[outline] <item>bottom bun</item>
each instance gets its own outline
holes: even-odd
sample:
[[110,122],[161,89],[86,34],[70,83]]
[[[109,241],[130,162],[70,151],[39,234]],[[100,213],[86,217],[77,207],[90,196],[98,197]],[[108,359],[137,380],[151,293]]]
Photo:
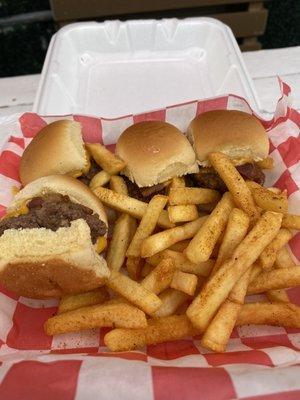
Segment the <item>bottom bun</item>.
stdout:
[[22,229],[18,230],[14,229],[6,230],[0,238],[0,282],[10,290],[19,295],[32,298],[41,299],[60,297],[64,294],[73,294],[87,291],[98,287],[105,283],[110,273],[104,258],[96,253],[90,238],[90,230],[84,219],[79,219],[72,222],[70,227],[60,228],[55,232],[44,228]]

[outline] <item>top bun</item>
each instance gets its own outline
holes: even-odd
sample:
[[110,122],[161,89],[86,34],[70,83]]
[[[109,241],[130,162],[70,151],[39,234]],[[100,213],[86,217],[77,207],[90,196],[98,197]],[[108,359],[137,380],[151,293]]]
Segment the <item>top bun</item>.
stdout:
[[107,225],[107,218],[102,204],[100,201],[88,187],[74,178],[64,175],[52,175],[37,179],[29,184],[16,194],[12,202],[8,208],[8,213],[15,211],[22,207],[27,201],[35,197],[42,196],[48,193],[57,193],[69,196],[70,200],[76,203],[79,203],[91,209],[98,214],[100,219]]
[[216,110],[204,113],[193,119],[190,124],[187,133],[196,153],[198,164],[205,167],[210,165],[208,158],[209,153],[218,151],[228,155],[235,165],[241,165],[250,162],[255,162],[260,161],[267,157],[269,152],[269,141],[265,129],[258,119],[252,115],[240,111],[228,110]]
[[147,121],[133,124],[123,132],[119,138],[116,147],[116,154],[125,161],[126,167],[122,172],[132,181],[133,181],[140,187],[152,186],[166,181],[176,176],[180,176],[198,171],[197,165],[194,152],[187,138],[174,126],[168,123],[161,121]]
[[41,130],[32,140],[25,150],[22,156],[20,166],[20,177],[21,181],[24,186],[40,177],[55,174],[67,174],[73,176],[78,175],[88,164],[81,132],[81,126],[78,122],[67,120],[59,120],[48,125]]

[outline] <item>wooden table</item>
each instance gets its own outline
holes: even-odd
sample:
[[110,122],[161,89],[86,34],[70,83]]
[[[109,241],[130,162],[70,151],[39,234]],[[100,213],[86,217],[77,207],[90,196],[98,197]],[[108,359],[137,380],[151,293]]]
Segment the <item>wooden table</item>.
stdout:
[[[261,102],[261,112],[266,119],[271,118],[273,112],[280,94],[277,79],[279,75],[285,82],[291,86],[294,99],[293,104],[293,108],[300,110],[300,46],[297,47],[269,50],[263,50],[242,53],[245,63],[252,78],[259,97]],[[0,118],[6,116],[27,111],[31,111],[32,106],[39,82],[40,75],[27,75],[0,79]],[[6,138],[0,137],[0,146]]]

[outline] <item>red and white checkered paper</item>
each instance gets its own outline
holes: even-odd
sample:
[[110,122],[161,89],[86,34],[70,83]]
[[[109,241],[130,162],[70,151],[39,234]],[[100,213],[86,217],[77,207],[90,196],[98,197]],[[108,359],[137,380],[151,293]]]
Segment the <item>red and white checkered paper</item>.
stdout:
[[[234,330],[225,354],[215,354],[201,347],[198,339],[190,338],[175,342],[149,346],[139,351],[112,354],[104,347],[103,338],[106,330],[96,330],[52,337],[46,336],[43,331],[43,323],[56,312],[56,300],[40,301],[19,297],[0,286],[0,400],[43,400],[47,398],[52,400],[137,399],[141,400],[184,399],[210,400],[221,399],[291,400],[300,398],[300,330],[263,326],[245,326]],[[7,128],[12,135],[4,147],[0,159],[0,216],[12,198],[12,186],[20,186],[18,170],[21,155],[25,147],[43,126],[55,120],[65,118],[77,120],[82,124],[84,139],[90,142],[102,142],[112,150],[120,133],[134,122],[145,120],[164,120],[174,124],[184,131],[190,120],[196,115],[212,109],[237,109],[252,113],[247,101],[233,95],[202,101],[195,101],[170,107],[145,114],[124,116],[116,119],[108,119],[75,115],[63,117],[41,117],[32,113],[25,113]],[[271,146],[271,155],[275,161],[275,170],[267,174],[267,186],[276,186],[289,192],[290,212],[299,212],[300,186],[300,140],[299,136],[300,114],[289,107],[291,89],[281,81],[282,96],[278,103],[274,118],[270,121],[261,121],[268,130]],[[296,258],[300,259],[300,237],[298,233],[291,242],[291,250]],[[300,306],[300,288],[289,291],[290,300]]]

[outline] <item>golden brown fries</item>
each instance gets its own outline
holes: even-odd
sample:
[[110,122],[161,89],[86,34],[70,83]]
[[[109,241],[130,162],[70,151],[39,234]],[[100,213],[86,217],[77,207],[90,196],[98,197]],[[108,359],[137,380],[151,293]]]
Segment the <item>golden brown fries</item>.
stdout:
[[117,293],[122,296],[130,302],[138,307],[146,313],[150,314],[156,311],[161,305],[161,300],[153,293],[144,288],[141,284],[138,283],[126,276],[118,272],[112,271],[109,279],[107,283],[107,286]]
[[260,186],[261,187],[251,188],[252,195],[257,206],[265,210],[273,211],[275,212],[286,213],[288,209],[288,202],[287,197],[283,194],[277,194],[272,191],[267,189]]
[[158,219],[167,202],[168,198],[165,196],[160,195],[156,195],[151,199],[136,231],[128,248],[126,253],[127,257],[139,257],[141,254],[141,246],[143,241],[152,234],[157,224]]
[[210,189],[199,188],[179,187],[171,188],[169,192],[169,201],[170,205],[186,205],[205,204],[215,202],[220,199],[220,195],[217,191]]
[[152,316],[156,318],[165,317],[169,316],[175,313],[178,308],[188,300],[189,296],[186,294],[180,291],[170,288],[162,292],[159,296],[162,302],[161,306],[157,311],[152,314]]
[[235,203],[240,208],[253,220],[255,220],[259,217],[259,213],[253,199],[251,192],[246,183],[242,177],[232,163],[229,158],[229,157],[222,153],[217,152],[209,154],[209,158],[213,166],[220,176],[225,183],[228,189],[232,195]]
[[57,312],[58,314],[76,309],[87,306],[93,305],[100,304],[109,299],[109,295],[105,287],[101,287],[91,291],[83,293],[72,295],[66,295],[61,298]]
[[220,268],[207,282],[187,310],[187,314],[194,326],[202,332],[204,332],[223,301],[227,298],[234,285],[239,279],[256,260],[262,251],[273,239],[279,231],[282,219],[282,215],[271,212],[266,212],[258,221],[254,227],[236,249],[230,259],[224,264]]
[[286,214],[284,214],[282,223],[282,227],[285,228],[289,229],[300,230],[300,215]]
[[191,336],[197,333],[195,329],[185,315],[174,315],[168,317],[148,320],[148,327],[141,329],[115,329],[107,333],[104,338],[105,345],[112,351],[129,351],[147,345],[161,343],[167,341],[179,340],[187,336]]
[[248,290],[247,294],[253,294],[267,292],[265,291],[276,289],[282,289],[295,286],[300,285],[300,269],[297,265],[296,267],[275,269],[270,271],[263,272],[259,274],[257,278],[249,284]]
[[156,294],[160,293],[169,287],[172,281],[174,275],[175,269],[174,263],[171,258],[166,258],[161,261],[149,274],[148,276],[144,278],[141,284],[144,288]]
[[193,221],[199,217],[197,209],[195,205],[176,205],[174,206],[169,206],[168,209],[168,213],[170,221],[174,223],[185,222]]
[[169,190],[172,188],[185,187],[185,181],[184,177],[176,177],[172,178],[172,179],[170,183]]
[[207,218],[204,223],[200,228],[196,235],[192,239],[185,252],[186,256],[191,262],[196,263],[207,261],[210,257],[215,246],[220,236],[225,229],[228,218],[230,213],[234,206],[231,195],[227,192],[223,196],[222,198],[213,211]]
[[103,304],[80,308],[78,309],[62,313],[47,320],[44,327],[47,334],[50,335],[74,332],[86,329],[105,327],[125,327],[130,328],[147,327],[147,322],[144,312],[129,304],[121,303],[108,302]]
[[264,250],[259,257],[258,262],[258,263],[262,268],[264,270],[270,270],[275,262],[276,260],[277,254],[279,250],[287,244],[292,237],[292,233],[289,230],[285,229],[280,229],[280,230],[274,239]]
[[155,265],[151,265],[150,263],[146,262],[145,263],[142,268],[141,273],[141,277],[144,278],[155,268]]
[[196,275],[179,271],[177,270],[174,274],[173,278],[170,285],[171,288],[178,290],[191,296],[194,295],[197,285],[198,279]]
[[[136,218],[141,220],[147,209],[147,203],[138,200],[122,194],[117,193],[109,189],[101,187],[98,187],[93,191],[98,198],[107,206],[111,208],[115,209],[121,212],[127,213]],[[159,218],[158,223],[161,227],[165,228],[169,228],[175,225],[169,220],[167,211],[163,210]]]
[[143,267],[143,261],[140,257],[128,256],[126,262],[126,267],[128,274],[128,276],[132,279],[136,281],[140,278],[141,271]]
[[287,246],[284,247],[278,251],[276,258],[275,265],[276,268],[287,268],[292,267],[296,265],[292,258]]
[[134,232],[136,228],[136,222],[134,218],[127,214],[122,214],[115,223],[111,240],[109,244],[107,255],[107,264],[110,269],[118,271],[122,266],[125,260],[126,252]]
[[183,240],[193,237],[203,224],[207,217],[201,217],[196,220],[182,225],[174,228],[168,229],[148,237],[148,238],[143,241],[141,251],[141,256],[145,258],[153,255],[163,250],[168,248],[172,245]]
[[126,164],[117,156],[112,153],[104,146],[98,143],[86,143],[86,147],[93,158],[99,166],[109,174],[112,175],[116,174],[125,168]]
[[187,247],[190,241],[191,240],[184,240],[179,242],[178,242],[172,245],[168,248],[168,250],[172,250],[178,252],[183,252]]
[[285,303],[289,302],[289,298],[285,290],[283,289],[280,289],[276,290],[271,290],[265,293],[269,301],[272,302],[285,302]]
[[257,165],[262,169],[272,169],[274,165],[274,161],[271,157],[267,157],[260,161],[256,162]]
[[237,326],[245,325],[249,324],[264,325],[270,325],[286,327],[293,328],[300,328],[300,313],[299,308],[293,304],[289,303],[250,303],[244,305],[241,309],[237,321]]
[[125,195],[128,195],[128,191],[127,186],[124,180],[121,176],[115,175],[114,175],[110,177],[110,181],[109,185],[110,189],[117,193]]
[[98,172],[91,180],[89,184],[90,189],[92,190],[99,186],[104,186],[110,181],[111,175],[106,172],[107,171],[101,170],[103,171]]
[[220,265],[230,257],[235,249],[245,237],[247,233],[249,226],[249,218],[241,209],[234,208],[231,212],[229,216],[228,221],[221,244],[219,250],[217,259],[212,273],[216,272]]

